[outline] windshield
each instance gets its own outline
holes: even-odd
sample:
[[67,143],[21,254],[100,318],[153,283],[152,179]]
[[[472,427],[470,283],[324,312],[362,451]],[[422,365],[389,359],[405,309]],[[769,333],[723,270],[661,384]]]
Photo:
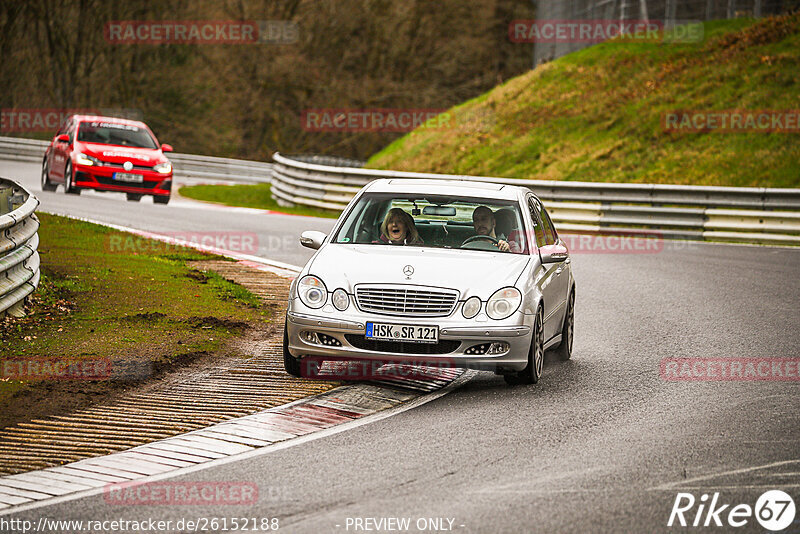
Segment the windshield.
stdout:
[[481,250],[521,254],[527,252],[523,221],[517,201],[490,200],[454,196],[450,197],[426,195],[400,195],[388,194],[364,194],[347,216],[334,239],[335,243],[420,246],[440,248]]
[[78,134],[78,141],[84,142],[114,145],[138,148],[156,149],[158,145],[149,132],[145,129],[137,126],[125,124],[108,122],[81,122]]

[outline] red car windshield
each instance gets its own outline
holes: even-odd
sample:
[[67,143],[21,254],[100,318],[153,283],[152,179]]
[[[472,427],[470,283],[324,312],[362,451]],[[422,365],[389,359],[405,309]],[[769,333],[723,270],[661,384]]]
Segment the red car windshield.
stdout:
[[138,148],[154,149],[158,147],[157,143],[150,133],[143,128],[137,126],[125,124],[109,122],[82,122],[79,128],[77,140],[81,142],[105,144]]

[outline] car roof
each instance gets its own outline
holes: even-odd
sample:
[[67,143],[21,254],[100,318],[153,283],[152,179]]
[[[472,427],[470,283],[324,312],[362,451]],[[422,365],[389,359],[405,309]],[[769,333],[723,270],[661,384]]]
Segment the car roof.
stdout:
[[469,197],[483,197],[496,199],[513,200],[518,199],[521,191],[526,190],[522,187],[480,181],[437,179],[405,179],[392,178],[388,179],[378,179],[367,185],[368,192],[387,193],[448,195],[461,195]]
[[140,121],[114,117],[94,115],[74,115],[73,118],[80,122],[109,122],[147,128],[146,124]]

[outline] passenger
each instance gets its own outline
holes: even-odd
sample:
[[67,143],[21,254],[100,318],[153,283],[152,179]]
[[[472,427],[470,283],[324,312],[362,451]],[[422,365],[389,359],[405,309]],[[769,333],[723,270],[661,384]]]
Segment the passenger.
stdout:
[[516,241],[506,240],[506,236],[496,234],[496,221],[494,213],[491,209],[486,206],[478,206],[473,212],[473,225],[477,235],[484,236],[488,236],[498,240],[495,246],[501,251],[506,252],[510,251],[517,253],[521,252],[521,247]]
[[[496,224],[495,231],[498,236],[508,242],[513,253],[516,242],[522,250],[525,245],[524,233],[518,229],[517,219],[517,215],[515,210],[511,208],[502,208],[494,212]],[[527,250],[523,250],[522,253],[527,253]]]
[[386,215],[380,228],[381,232],[380,238],[372,243],[392,244],[397,245],[422,245],[423,241],[420,236],[413,219],[412,216],[400,208],[392,208]]

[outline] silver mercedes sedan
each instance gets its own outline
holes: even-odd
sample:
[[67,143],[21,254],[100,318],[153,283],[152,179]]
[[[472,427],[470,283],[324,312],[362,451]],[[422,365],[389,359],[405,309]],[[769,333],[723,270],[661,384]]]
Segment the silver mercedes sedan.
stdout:
[[539,199],[527,188],[480,182],[437,180],[381,179],[366,185],[349,203],[329,235],[313,231],[303,232],[299,242],[317,251],[291,285],[283,344],[285,370],[293,376],[307,376],[302,363],[321,359],[392,362],[489,370],[503,376],[509,384],[536,383],[541,377],[545,350],[554,350],[563,361],[571,357],[573,338],[575,287],[568,250]]

